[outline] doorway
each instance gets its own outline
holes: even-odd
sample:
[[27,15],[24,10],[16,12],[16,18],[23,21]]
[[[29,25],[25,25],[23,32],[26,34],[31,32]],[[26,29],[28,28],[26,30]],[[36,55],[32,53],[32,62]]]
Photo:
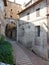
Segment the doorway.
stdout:
[[10,22],[12,23],[8,23],[6,26],[5,31],[6,38],[7,37],[13,40],[16,40],[17,34],[17,27],[15,23],[14,22]]
[[35,45],[38,46],[40,45],[40,26],[36,26],[35,29]]

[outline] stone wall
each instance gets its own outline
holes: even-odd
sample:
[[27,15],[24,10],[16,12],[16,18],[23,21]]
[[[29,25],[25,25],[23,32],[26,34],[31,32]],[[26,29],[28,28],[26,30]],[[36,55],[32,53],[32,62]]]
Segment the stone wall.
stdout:
[[[40,56],[48,60],[48,51],[47,38],[47,30],[48,32],[47,25],[47,16],[46,15],[47,13],[46,0],[43,0],[42,2],[33,7],[32,7],[29,9],[20,14],[20,20],[18,22],[18,30],[19,28],[18,33],[18,39],[21,43],[27,47],[31,48],[31,50],[33,50]],[[37,9],[40,8],[40,16],[38,17],[36,17],[36,9]],[[37,29],[36,31],[37,26],[40,26],[40,36],[37,36]],[[27,18],[27,13],[29,13],[30,18],[28,21]]]
[[5,8],[5,18],[7,18],[18,19],[20,17],[16,14],[19,13],[21,10],[22,12],[22,6],[20,4],[8,1],[7,4],[7,6]]
[[3,0],[0,0],[0,30],[1,28],[0,33],[3,34],[4,34],[5,26],[4,14],[4,5]]

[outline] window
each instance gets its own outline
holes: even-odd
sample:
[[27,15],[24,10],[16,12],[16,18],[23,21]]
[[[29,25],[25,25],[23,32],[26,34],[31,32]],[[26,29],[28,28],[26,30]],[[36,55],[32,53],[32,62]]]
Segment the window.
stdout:
[[10,17],[12,18],[12,14]]
[[23,26],[22,29],[22,37],[23,37],[25,32]]
[[12,9],[11,10],[12,12]]
[[18,12],[19,14],[19,11]]
[[27,20],[31,19],[30,18],[29,14],[31,13],[27,13]]
[[40,15],[40,8],[36,9],[36,17],[39,17]]
[[6,17],[6,12],[5,15]]
[[40,34],[40,26],[36,26],[37,30],[37,35],[39,38]]

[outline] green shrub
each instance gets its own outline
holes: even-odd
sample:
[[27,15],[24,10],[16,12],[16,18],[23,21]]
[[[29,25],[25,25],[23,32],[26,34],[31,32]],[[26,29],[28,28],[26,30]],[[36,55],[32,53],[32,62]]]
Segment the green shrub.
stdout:
[[3,41],[4,43],[5,37],[4,35],[0,35],[0,45]]
[[0,61],[8,64],[13,64],[13,57],[12,53],[13,51],[12,46],[8,41],[4,41],[4,43],[3,41],[1,45],[0,43]]

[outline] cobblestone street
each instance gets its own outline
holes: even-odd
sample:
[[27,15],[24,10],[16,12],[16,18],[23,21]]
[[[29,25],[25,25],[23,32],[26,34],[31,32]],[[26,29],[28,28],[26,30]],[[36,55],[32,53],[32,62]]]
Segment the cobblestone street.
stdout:
[[49,65],[49,62],[46,61],[36,55],[32,52],[25,48],[21,45],[19,43],[18,46],[15,42],[11,41],[12,45],[13,45],[14,53],[15,61],[17,65]]

